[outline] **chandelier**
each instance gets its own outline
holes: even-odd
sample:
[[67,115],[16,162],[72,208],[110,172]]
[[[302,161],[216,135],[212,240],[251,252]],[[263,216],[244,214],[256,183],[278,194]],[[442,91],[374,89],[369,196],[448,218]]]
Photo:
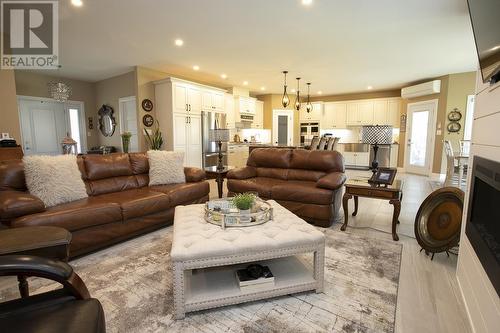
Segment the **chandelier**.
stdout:
[[296,110],[299,111],[301,107],[300,100],[300,90],[299,92],[300,85],[299,87],[301,77],[297,77],[296,79],[297,81],[297,85],[296,96],[295,105],[294,105]]
[[71,94],[72,90],[70,86],[64,83],[59,81],[60,82],[52,82],[48,83],[48,90],[50,97],[57,101],[62,102],[63,102],[67,101]]
[[312,105],[310,101],[310,88],[311,82],[309,82],[307,83],[308,89],[307,100],[306,105],[306,109],[307,113],[310,113],[312,110]]
[[282,106],[285,108],[289,105],[290,101],[289,97],[287,93],[286,74],[287,76],[288,71],[284,71],[282,72],[284,75],[284,91],[282,99]]

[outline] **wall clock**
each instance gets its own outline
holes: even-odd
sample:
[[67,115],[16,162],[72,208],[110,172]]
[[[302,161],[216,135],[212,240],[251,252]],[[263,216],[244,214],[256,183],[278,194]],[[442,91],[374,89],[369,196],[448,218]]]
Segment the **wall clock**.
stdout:
[[462,117],[462,115],[460,111],[456,108],[448,114],[448,120],[453,121],[460,121]]
[[148,112],[152,111],[153,107],[153,102],[149,99],[144,99],[141,104],[144,111]]
[[461,128],[461,127],[460,123],[456,122],[450,122],[447,126],[448,132],[453,133],[459,132]]
[[142,121],[145,127],[151,127],[154,123],[154,118],[150,115],[148,114],[143,116]]

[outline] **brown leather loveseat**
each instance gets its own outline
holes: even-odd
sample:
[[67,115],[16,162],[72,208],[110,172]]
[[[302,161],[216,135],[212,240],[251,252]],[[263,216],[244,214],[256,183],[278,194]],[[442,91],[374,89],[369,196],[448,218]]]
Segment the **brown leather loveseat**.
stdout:
[[297,149],[259,148],[252,151],[247,162],[246,167],[229,171],[227,175],[229,195],[246,192],[257,192],[262,199],[273,199],[300,217],[313,224],[324,227],[328,227],[341,219],[339,212],[343,187],[346,177],[344,173],[344,160],[342,155],[336,151],[313,151]]
[[186,183],[155,186],[149,187],[149,165],[146,153],[136,153],[126,154],[119,153],[107,155],[85,155],[78,158],[78,163],[89,197],[81,200],[46,208],[41,200],[27,192],[22,161],[18,160],[4,161],[0,162],[0,221],[10,227],[39,226],[59,226],[72,232],[72,241],[70,249],[70,256],[75,257],[172,223],[175,206],[196,203],[202,203],[208,201],[209,187],[203,170],[195,168],[185,168]]

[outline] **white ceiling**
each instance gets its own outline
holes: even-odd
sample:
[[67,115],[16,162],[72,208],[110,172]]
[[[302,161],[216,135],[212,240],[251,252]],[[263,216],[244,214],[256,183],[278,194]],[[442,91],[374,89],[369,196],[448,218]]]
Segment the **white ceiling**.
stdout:
[[[289,70],[289,85],[294,89],[296,76],[301,76],[303,84],[301,90],[305,92],[305,82],[312,81],[312,92],[320,90],[325,94],[336,94],[364,91],[368,85],[375,90],[398,88],[410,82],[446,74],[475,70],[477,65],[474,43],[465,0],[313,0],[312,6],[306,7],[296,0],[83,0],[83,6],[78,8],[71,5],[71,0],[60,0],[60,56],[63,67],[58,73],[63,76],[90,81],[96,81],[126,72],[137,65],[228,86],[241,84],[246,79],[252,91],[261,93],[260,86],[266,86],[266,92],[278,93],[282,91],[282,70]],[[185,43],[181,48],[174,46],[174,38],[182,38]],[[201,66],[199,73],[192,70],[194,64]],[[220,78],[221,72],[228,75],[227,81]]]

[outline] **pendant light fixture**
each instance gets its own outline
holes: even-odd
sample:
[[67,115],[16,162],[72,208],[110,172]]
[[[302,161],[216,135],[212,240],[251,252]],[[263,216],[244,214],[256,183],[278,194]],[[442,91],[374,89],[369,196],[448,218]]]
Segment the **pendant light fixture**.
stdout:
[[297,82],[297,88],[296,93],[295,108],[298,112],[299,111],[301,106],[300,103],[300,90],[299,92],[300,85],[299,87],[301,77],[298,77],[296,78]]
[[285,109],[288,105],[289,105],[290,101],[289,97],[287,93],[287,89],[286,76],[288,72],[289,71],[284,71],[282,72],[284,75],[284,91],[282,99],[282,104]]
[[306,112],[309,113],[312,111],[312,105],[310,101],[310,87],[311,83],[309,82],[307,83],[308,89],[307,99],[306,108]]

